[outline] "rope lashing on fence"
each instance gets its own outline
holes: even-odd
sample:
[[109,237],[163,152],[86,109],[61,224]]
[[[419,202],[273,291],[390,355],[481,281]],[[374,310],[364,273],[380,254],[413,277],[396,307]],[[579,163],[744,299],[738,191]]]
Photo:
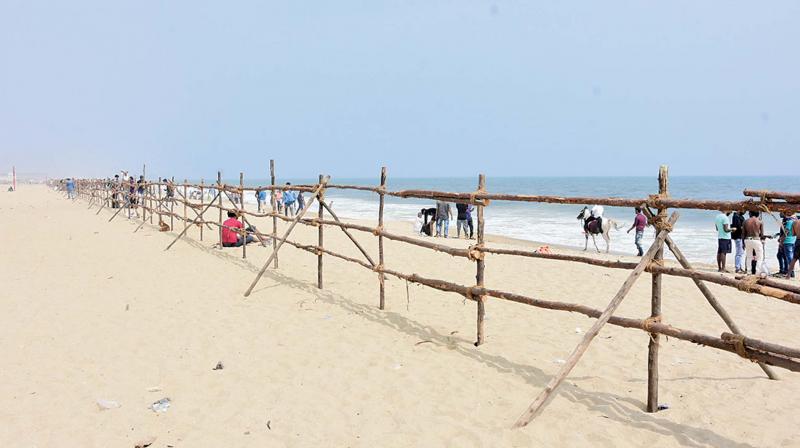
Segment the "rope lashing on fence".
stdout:
[[751,362],[755,362],[753,358],[747,352],[745,344],[745,336],[737,334],[723,334],[722,337],[723,341],[730,344],[734,346],[736,353],[741,357],[750,360]]
[[474,245],[470,245],[467,250],[467,258],[471,261],[484,260],[485,254],[481,249],[483,248],[483,244],[476,244]]
[[652,333],[652,328],[654,324],[659,324],[662,320],[662,316],[658,315],[660,316],[654,316],[647,318],[642,321],[642,329],[643,329],[648,332]]
[[752,293],[759,290],[760,286],[758,283],[760,277],[756,275],[746,275],[736,284],[736,288],[743,292]]
[[372,232],[374,236],[378,236],[384,231],[383,226],[378,226],[374,228]]

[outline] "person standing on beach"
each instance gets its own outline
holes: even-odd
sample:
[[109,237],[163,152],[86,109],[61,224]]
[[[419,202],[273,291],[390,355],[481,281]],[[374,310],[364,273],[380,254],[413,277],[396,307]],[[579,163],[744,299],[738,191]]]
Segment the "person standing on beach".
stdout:
[[784,235],[783,241],[784,269],[783,273],[789,278],[794,276],[793,271],[789,272],[789,268],[792,264],[794,256],[797,235],[794,230],[796,219],[792,214],[787,213],[783,222],[782,231]]
[[463,229],[465,238],[469,238],[468,228],[467,221],[468,209],[468,205],[463,203],[456,203],[457,217],[457,238],[460,238],[461,231],[463,227]]
[[[800,244],[795,244],[794,249],[792,261],[790,262],[787,270],[789,274],[789,277],[794,278],[795,265],[800,257]],[[792,231],[795,236],[800,233],[800,212],[798,212],[795,217],[792,224]]]
[[73,179],[72,178],[68,178],[67,177],[65,185],[66,183],[67,198],[70,199],[75,199],[76,195],[75,194],[75,183]]
[[715,218],[715,227],[718,233],[718,247],[717,256],[718,272],[728,272],[726,269],[726,262],[727,254],[731,253],[731,228],[729,218],[730,212],[721,211]]
[[473,234],[473,226],[472,211],[474,210],[474,206],[472,204],[468,204],[467,207],[467,222],[469,229],[469,239],[474,239]]
[[289,217],[290,215],[294,217],[294,206],[296,199],[294,193],[289,188],[291,185],[290,181],[286,183],[287,187],[283,193],[283,200],[285,216]]
[[282,190],[278,189],[279,190],[273,190],[274,192],[277,210],[277,214],[281,214],[283,209],[283,194]]
[[266,190],[260,190],[256,192],[256,197],[258,205],[258,212],[262,214],[262,208],[266,201],[267,197],[267,195]]
[[305,206],[305,200],[303,195],[303,191],[299,190],[297,194],[297,211],[300,212]]
[[642,212],[641,207],[635,207],[635,217],[632,225],[627,231],[628,234],[630,231],[635,229],[635,245],[638,252],[638,256],[642,257],[643,253],[642,240],[644,231],[647,225],[647,219]]
[[744,252],[743,229],[744,222],[745,220],[743,211],[737,211],[733,213],[731,226],[732,230],[731,236],[735,247],[735,273],[746,273],[743,262]]
[[745,266],[750,266],[752,260],[755,260],[755,273],[760,273],[761,265],[763,258],[763,245],[762,241],[763,233],[763,224],[759,218],[759,211],[749,211],[749,219],[745,220],[743,234],[745,242],[745,251],[746,253]]
[[[449,230],[449,221],[452,217],[451,207],[449,203],[442,201],[436,201],[436,236],[438,237],[442,236],[447,239]],[[444,228],[444,231],[442,235],[442,228]]]

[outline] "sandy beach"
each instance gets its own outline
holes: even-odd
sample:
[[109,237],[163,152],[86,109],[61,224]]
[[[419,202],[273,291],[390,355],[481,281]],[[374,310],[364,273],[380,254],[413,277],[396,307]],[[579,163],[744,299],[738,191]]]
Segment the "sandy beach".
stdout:
[[[475,304],[458,296],[387,278],[387,311],[378,310],[378,282],[374,273],[326,256],[323,289],[316,289],[316,256],[286,245],[280,251],[280,269],[269,270],[248,299],[242,294],[272,250],[251,244],[244,260],[240,249],[212,249],[217,233],[207,230],[201,243],[196,228],[167,252],[163,251],[176,234],[148,224],[133,233],[140,222],[119,216],[109,223],[112,211],[69,200],[43,186],[20,185],[18,192],[0,195],[4,256],[0,258],[0,319],[4,365],[0,373],[0,445],[34,447],[130,447],[155,437],[152,447],[370,447],[435,446],[469,447],[587,446],[800,447],[797,404],[800,399],[800,375],[779,369],[780,381],[769,381],[757,365],[732,354],[662,337],[660,401],[669,408],[654,414],[645,413],[648,334],[606,325],[544,413],[523,430],[509,428],[550,379],[594,321],[581,315],[550,311],[492,299],[487,302],[486,344],[475,348]],[[629,272],[556,261],[487,255],[486,281],[489,286],[542,298],[605,307]],[[798,306],[709,284],[747,336],[796,347]],[[728,329],[689,279],[665,277],[663,321],[715,336]],[[474,284],[474,263],[386,240],[386,267],[468,285]],[[650,313],[650,275],[643,275],[616,314],[641,319]],[[325,245],[353,257],[361,255],[340,230],[325,228]],[[314,245],[316,229],[298,225],[292,238]],[[372,234],[354,233],[375,256],[378,242]],[[148,407],[162,397],[172,400],[167,412],[157,413]],[[522,243],[497,237],[488,239],[497,247],[517,247]],[[390,223],[388,229],[411,234],[409,223]],[[634,257],[613,254],[597,256],[632,261]],[[118,403],[119,407],[101,409],[97,401]],[[468,240],[450,240],[445,243],[466,248]],[[271,225],[264,219],[254,222],[263,232]]]

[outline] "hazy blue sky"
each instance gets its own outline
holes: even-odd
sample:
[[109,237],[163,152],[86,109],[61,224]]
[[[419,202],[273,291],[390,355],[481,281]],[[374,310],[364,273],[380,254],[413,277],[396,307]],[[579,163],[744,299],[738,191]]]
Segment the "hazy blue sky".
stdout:
[[0,0],[0,170],[15,164],[20,171],[45,171],[53,175],[107,175],[120,168],[139,169],[145,161],[152,175],[209,176],[221,168],[229,176],[243,169],[249,178],[267,174],[269,157],[275,157],[282,176],[310,176],[322,171],[337,176],[377,176],[381,163],[395,176],[472,175],[480,170],[492,175],[656,175],[658,164],[669,163],[673,174],[796,174],[800,168],[800,1],[528,1],[422,0],[390,1],[362,0],[255,2],[72,0],[68,1]]

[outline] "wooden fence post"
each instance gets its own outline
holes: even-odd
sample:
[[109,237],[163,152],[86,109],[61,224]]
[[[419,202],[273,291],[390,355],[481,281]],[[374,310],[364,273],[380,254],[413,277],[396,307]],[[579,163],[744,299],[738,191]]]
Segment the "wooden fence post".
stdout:
[[[323,205],[325,188],[321,188],[317,194],[318,206],[318,218],[320,222],[318,222],[318,250],[317,248],[318,280],[317,285],[319,289],[323,289],[323,254],[322,250],[323,246],[323,232],[324,226],[320,223],[323,219],[324,208]],[[323,185],[323,176],[321,173],[318,178],[319,185]]]
[[170,196],[170,230],[174,232],[174,210],[175,192],[175,188],[174,175],[170,180],[170,185],[172,196]]
[[219,199],[218,207],[219,209],[219,248],[222,249],[222,233],[223,229],[222,225],[223,221],[222,200],[222,192],[223,186],[221,180],[221,171],[218,171],[217,180],[217,196]]
[[[379,259],[378,264],[380,269],[378,273],[379,283],[379,309],[384,310],[385,308],[385,276],[382,270],[384,266],[384,246],[383,235],[379,233],[378,237]],[[387,169],[384,165],[381,169],[380,181],[379,206],[378,228],[383,232],[384,220],[385,196],[384,192],[386,186],[387,174]]]
[[[484,331],[485,307],[485,302],[486,296],[481,295],[476,299],[477,307],[477,336],[475,344],[476,347],[484,343],[485,338]],[[484,205],[477,205],[477,247],[483,247],[484,243]],[[481,289],[484,285],[484,274],[485,268],[484,253],[480,251],[480,255],[476,261],[476,286]],[[485,174],[479,174],[478,191],[482,192],[485,191]]]
[[[277,211],[276,192],[274,188],[276,184],[275,167],[275,163],[274,159],[270,159],[270,169],[271,185],[273,188],[271,192],[272,224],[272,234],[273,248],[277,243],[276,239],[277,237]],[[278,268],[278,255],[276,252],[274,256],[273,266],[274,270]]]
[[183,193],[183,217],[184,229],[186,229],[188,225],[187,203],[188,201],[188,180],[184,178]]
[[159,227],[162,221],[163,223],[163,217],[162,212],[163,214],[162,204],[163,206],[162,198],[162,194],[161,183],[167,180],[159,177],[158,182],[155,187],[157,191],[157,203],[158,223]]
[[[244,195],[244,191],[243,172],[240,172],[239,180],[240,180],[239,184],[240,186],[239,197],[240,215],[244,224],[245,214]],[[246,231],[243,231],[242,236],[243,240],[242,249],[242,258],[245,259],[246,257],[246,247],[247,235]]]
[[[146,190],[145,188],[147,184],[146,173],[146,165],[143,164],[143,168],[142,175],[143,183],[141,186],[142,190],[142,197],[138,199],[138,205],[142,210],[142,218],[143,224],[146,219]],[[134,192],[138,197],[139,190],[139,186],[138,181]]]
[[[205,200],[204,198],[205,196],[204,180],[205,179],[201,178],[200,183],[200,202],[201,210],[205,210],[204,204]],[[200,241],[203,242],[203,229],[204,225],[201,225],[199,229],[200,235]],[[203,217],[204,212],[201,212],[200,216],[200,220],[205,224],[204,215]]]
[[[650,337],[648,345],[648,387],[647,402],[646,406],[647,412],[658,412],[658,361],[660,337],[659,333],[650,333]],[[658,273],[653,273],[651,277],[651,321],[660,321],[661,315],[662,274]],[[659,197],[664,198],[668,197],[668,170],[667,166],[661,166],[659,172],[658,180],[659,186]],[[663,262],[663,242],[660,246],[653,259],[657,265]],[[667,215],[667,209],[659,209],[657,213],[658,222],[664,222]],[[657,227],[657,231],[663,230]]]

